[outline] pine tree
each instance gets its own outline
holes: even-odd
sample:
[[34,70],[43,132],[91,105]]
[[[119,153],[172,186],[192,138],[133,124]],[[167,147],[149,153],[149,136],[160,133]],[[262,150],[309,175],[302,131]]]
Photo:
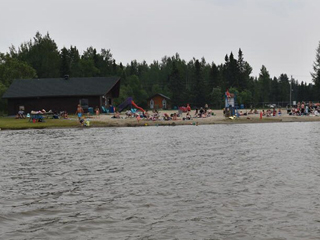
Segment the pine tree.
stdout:
[[172,71],[170,75],[169,76],[169,83],[170,89],[172,93],[171,95],[172,97],[172,102],[173,106],[179,106],[183,105],[183,97],[184,85],[182,81],[181,75],[176,63],[176,61],[173,61],[172,64]]
[[238,76],[239,90],[242,91],[248,88],[249,83],[250,79],[250,74],[252,73],[252,69],[250,65],[245,61],[244,60],[243,53],[241,49],[239,49],[238,56],[238,62],[237,60],[239,74]]
[[33,68],[35,69],[39,78],[60,77],[60,55],[56,43],[51,38],[48,33],[44,36],[37,32],[33,40],[34,41],[30,40],[30,41],[21,45],[18,51],[18,55],[17,56],[19,60],[26,62]]
[[205,90],[205,86],[203,81],[203,77],[201,65],[198,59],[195,62],[195,70],[194,75],[195,79],[195,86],[194,90],[195,96],[195,104],[200,107],[205,105],[206,103]]
[[61,61],[60,72],[60,76],[62,77],[66,75],[70,75],[70,59],[68,50],[64,47],[65,48],[62,48],[60,55],[61,60],[60,63]]
[[311,73],[313,82],[314,82],[315,86],[315,96],[318,101],[320,97],[320,40],[319,43],[317,50],[316,48],[316,59],[314,63],[313,64],[313,69],[314,71],[315,72]]
[[260,100],[263,102],[268,102],[270,101],[270,97],[271,83],[270,75],[265,66],[261,66],[263,67],[261,68],[258,80],[260,87],[261,91]]
[[70,67],[70,77],[80,77],[81,75],[80,57],[80,55],[78,49],[75,47],[71,46],[69,51]]

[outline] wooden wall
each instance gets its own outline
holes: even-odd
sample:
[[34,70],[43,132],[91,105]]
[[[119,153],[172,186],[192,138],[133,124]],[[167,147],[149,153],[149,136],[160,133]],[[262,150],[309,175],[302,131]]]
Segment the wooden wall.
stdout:
[[[148,106],[150,109],[150,103],[151,99],[153,99],[154,103],[154,109],[163,109],[162,102],[163,98],[164,99],[166,98],[161,97],[163,96],[157,95],[155,96],[154,97],[148,100]],[[166,100],[167,104],[166,109],[170,109],[171,107],[170,100],[167,99]]]
[[102,101],[100,96],[92,96],[88,97],[82,96],[84,97],[67,97],[37,98],[13,99],[8,99],[8,115],[16,115],[19,110],[19,106],[25,106],[25,113],[29,113],[32,111],[38,111],[44,109],[47,111],[51,110],[59,112],[62,111],[66,111],[70,114],[74,114],[81,99],[88,99],[88,103],[89,107],[93,107],[93,110],[97,105],[101,110],[101,105]]

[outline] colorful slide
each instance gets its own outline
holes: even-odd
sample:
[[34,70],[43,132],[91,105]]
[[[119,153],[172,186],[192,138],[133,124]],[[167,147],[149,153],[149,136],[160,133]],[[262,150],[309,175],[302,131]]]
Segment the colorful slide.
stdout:
[[144,112],[146,111],[142,108],[136,105],[132,98],[133,97],[128,97],[125,101],[118,106],[118,111],[120,112],[124,110],[127,106],[131,105],[143,112]]
[[135,104],[135,103],[132,99],[131,103],[134,107],[142,111],[143,112],[145,112],[145,110]]

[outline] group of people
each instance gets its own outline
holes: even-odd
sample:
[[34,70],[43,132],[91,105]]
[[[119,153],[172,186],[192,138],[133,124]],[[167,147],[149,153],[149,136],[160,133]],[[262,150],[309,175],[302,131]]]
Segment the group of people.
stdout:
[[196,109],[195,111],[194,118],[206,118],[211,116],[214,115],[212,110],[208,108],[208,107],[207,103],[204,108],[202,106],[200,109]]
[[266,116],[268,117],[275,116],[280,115],[278,116],[282,115],[282,111],[280,107],[277,111],[276,108],[272,108],[274,109],[269,109],[265,111],[266,110],[262,110],[262,116]]
[[298,102],[296,106],[290,108],[289,106],[288,109],[288,113],[289,115],[302,116],[306,116],[310,115],[319,116],[320,114],[320,106],[318,105],[313,104],[310,100],[308,103],[302,102]]
[[18,119],[22,119],[26,118],[26,116],[23,110],[19,110],[18,113],[17,113],[15,118]]
[[[195,112],[192,116],[191,112],[191,108],[189,104],[187,104],[187,107],[179,108],[178,111],[170,114],[165,112],[166,113],[160,114],[160,112],[156,109],[152,110],[152,113],[147,110],[143,112],[137,112],[136,109],[127,110],[125,113],[125,119],[130,118],[137,118],[138,122],[140,119],[151,120],[149,121],[163,120],[167,121],[171,120],[175,121],[176,120],[190,120],[194,118],[205,118],[214,115],[213,111],[209,108],[207,104],[203,107],[195,109]],[[122,118],[119,112],[115,112],[111,118],[118,119]]]
[[[318,104],[313,104],[311,101],[307,103],[305,102],[298,102],[297,105],[293,106],[287,106],[287,114],[294,116],[320,116],[320,105]],[[282,114],[282,109],[280,108],[272,108],[265,110],[261,110],[262,117],[263,116],[269,117],[274,116],[281,116]],[[248,112],[239,111],[239,116],[245,116],[251,114],[257,114],[261,113],[256,109],[252,109]]]
[[30,113],[26,114],[25,114],[24,110],[20,109],[16,115],[15,118],[18,119],[23,119],[27,117],[29,118],[32,115],[45,115],[49,117],[50,116],[54,119],[62,118],[66,119],[68,118],[68,114],[67,111],[63,111],[59,112],[53,111],[52,110],[46,111],[45,109],[34,111],[36,110],[32,110]]

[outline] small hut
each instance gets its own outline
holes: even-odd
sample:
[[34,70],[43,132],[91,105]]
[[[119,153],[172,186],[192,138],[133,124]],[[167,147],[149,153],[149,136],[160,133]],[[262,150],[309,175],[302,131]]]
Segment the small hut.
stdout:
[[170,98],[162,94],[158,93],[148,98],[148,105],[149,109],[170,109],[171,107],[171,102]]

